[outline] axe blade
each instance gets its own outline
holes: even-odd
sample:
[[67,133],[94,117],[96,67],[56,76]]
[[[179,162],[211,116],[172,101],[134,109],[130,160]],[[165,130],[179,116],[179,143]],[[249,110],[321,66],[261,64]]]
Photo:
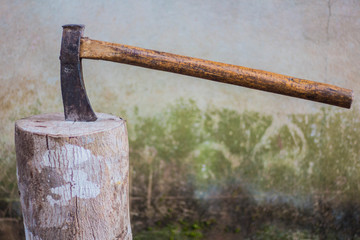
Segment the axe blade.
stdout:
[[80,57],[80,40],[83,34],[84,29],[84,25],[76,25],[72,24],[70,25],[64,25],[62,39],[60,56],[61,68],[61,86],[64,110],[65,120],[70,121],[95,121],[97,118],[90,104],[86,91],[83,79],[81,58]]

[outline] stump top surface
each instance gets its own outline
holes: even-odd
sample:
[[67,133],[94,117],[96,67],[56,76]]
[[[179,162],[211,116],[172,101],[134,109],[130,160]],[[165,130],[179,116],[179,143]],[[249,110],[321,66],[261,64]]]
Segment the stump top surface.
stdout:
[[78,136],[92,134],[98,132],[109,131],[122,125],[125,124],[125,120],[115,116],[107,114],[101,113],[97,113],[98,120],[91,122],[81,122],[65,121],[64,114],[62,113],[52,113],[46,114],[37,115],[22,119],[16,121],[15,126],[25,131],[41,135],[58,136],[64,137]]

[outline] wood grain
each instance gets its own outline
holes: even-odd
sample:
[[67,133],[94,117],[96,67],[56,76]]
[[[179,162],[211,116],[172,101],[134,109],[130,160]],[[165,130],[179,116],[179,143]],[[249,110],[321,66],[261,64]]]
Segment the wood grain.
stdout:
[[270,72],[217,62],[200,59],[136,47],[99,41],[86,38],[81,38],[80,57],[83,58],[111,61],[170,72],[226,83],[270,92],[309,100],[328,104],[345,108],[350,108],[352,101],[352,90],[347,89],[328,84],[316,82]]
[[128,240],[132,239],[129,210],[129,177],[128,139],[125,121],[107,114],[98,114],[99,119],[94,122],[73,122],[65,121],[62,113],[56,114],[44,114],[16,121],[15,134],[18,184],[24,222],[26,240],[49,239],[72,239],[76,240],[101,239],[123,239]]

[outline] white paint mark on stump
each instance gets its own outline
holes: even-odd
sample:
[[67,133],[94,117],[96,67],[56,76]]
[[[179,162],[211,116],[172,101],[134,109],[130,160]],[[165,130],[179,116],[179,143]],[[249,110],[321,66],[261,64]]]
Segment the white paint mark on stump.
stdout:
[[100,186],[97,184],[90,181],[87,173],[82,170],[76,169],[76,166],[91,160],[100,161],[99,157],[92,155],[91,151],[82,147],[76,146],[77,145],[66,144],[66,145],[54,150],[48,150],[43,154],[42,159],[37,166],[38,171],[41,172],[44,167],[57,168],[62,169],[62,176],[65,183],[64,185],[56,187],[50,189],[51,193],[56,195],[48,195],[47,199],[52,206],[55,204],[62,206],[68,205],[73,197],[77,197],[83,199],[88,199],[97,197],[100,193]]
[[65,144],[65,145],[57,149],[51,150],[47,150],[44,154],[42,160],[37,168],[41,173],[41,169],[45,166],[50,167],[58,167],[60,164],[65,165],[66,163],[66,167],[71,168],[75,167],[75,166],[90,160],[96,158],[96,157],[92,155],[91,151],[82,147],[76,146],[78,145]]
[[[100,194],[100,187],[99,185],[87,180],[88,176],[84,171],[78,170],[68,170],[64,175],[64,179],[68,183],[59,187],[51,188],[50,191],[54,194],[61,196],[59,199],[54,199],[51,195],[47,196],[47,199],[51,205],[58,204],[62,206],[70,204],[69,200],[74,197],[78,197],[82,199],[87,199],[94,198]],[[76,179],[71,179],[73,175]]]

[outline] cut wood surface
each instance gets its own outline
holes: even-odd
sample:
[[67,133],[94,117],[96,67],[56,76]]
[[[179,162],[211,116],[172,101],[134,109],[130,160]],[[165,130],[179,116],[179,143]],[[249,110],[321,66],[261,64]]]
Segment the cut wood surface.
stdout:
[[125,121],[117,117],[98,113],[99,120],[92,122],[73,122],[65,121],[63,114],[44,114],[16,121],[15,132],[18,182],[24,221],[26,239],[48,239],[52,240],[59,239],[132,239],[129,211],[129,203],[128,180],[129,174],[128,139]]
[[290,96],[333,105],[350,109],[352,101],[352,90],[347,89],[328,84],[312,81],[250,68],[195,58],[163,52],[125,45],[94,40],[86,38],[81,39],[80,58],[96,59],[116,62],[165,71],[196,77],[241,86],[265,91]]

